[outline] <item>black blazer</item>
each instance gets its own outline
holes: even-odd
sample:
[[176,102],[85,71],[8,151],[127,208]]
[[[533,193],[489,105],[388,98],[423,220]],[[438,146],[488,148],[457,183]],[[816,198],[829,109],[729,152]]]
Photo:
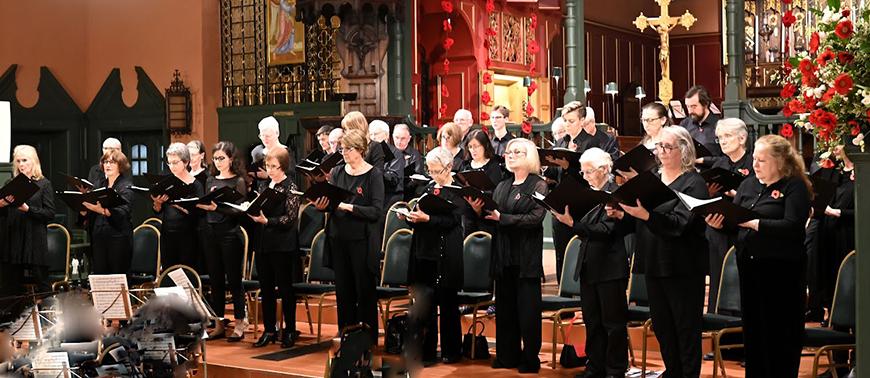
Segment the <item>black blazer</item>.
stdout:
[[498,205],[500,216],[496,234],[493,239],[492,272],[494,277],[499,277],[505,268],[512,265],[519,265],[521,278],[538,278],[543,276],[542,258],[543,240],[543,220],[547,211],[530,197],[535,192],[547,194],[547,183],[539,176],[532,174],[514,190],[515,194],[511,195],[514,177],[509,177],[498,184],[493,194],[494,200]]
[[[336,204],[329,206],[332,210],[328,218],[326,226],[326,252],[324,256],[324,266],[331,268],[333,259],[331,247],[332,239],[336,239],[362,241],[359,246],[360,250],[345,251],[349,253],[365,253],[368,267],[373,274],[378,275],[380,249],[382,241],[379,220],[383,217],[384,191],[382,171],[374,167],[362,175],[356,176],[350,176],[343,165],[331,169],[331,183],[348,190],[355,194],[345,202],[353,205],[353,212],[349,213],[337,209]],[[355,238],[346,239],[347,233],[345,232],[348,225],[355,226],[354,228],[362,228],[362,239]]]
[[[134,194],[131,188],[132,184],[132,180],[130,176],[123,174],[117,178],[112,187],[127,203],[116,207],[109,208],[110,216],[108,217],[88,211],[85,217],[87,222],[93,225],[93,231],[99,235],[112,237],[127,236],[132,237],[133,228],[131,218],[132,206],[134,199]],[[103,177],[94,182],[95,189],[108,186],[108,179]]]
[[[696,275],[705,275],[709,252],[707,242],[704,236],[706,227],[704,220],[687,209],[679,199],[673,199],[653,209],[647,209],[650,214],[648,221],[636,220],[637,253],[636,268],[651,277],[682,277]],[[699,199],[706,199],[709,195],[705,180],[696,171],[687,171],[680,176],[669,185],[671,189]]]
[[[298,242],[297,235],[296,220],[298,216],[299,206],[299,196],[290,193],[291,190],[296,191],[296,186],[288,175],[285,179],[274,187],[276,191],[287,194],[285,200],[280,205],[269,208],[263,210],[264,215],[267,219],[267,224],[264,225],[257,223],[261,229],[260,235],[259,252],[263,253],[276,252],[285,252],[296,251]],[[266,190],[271,180],[260,181],[259,192]]]
[[734,203],[753,210],[761,216],[757,231],[741,227],[737,228],[737,241],[736,246],[738,257],[745,258],[773,258],[797,260],[806,258],[805,235],[805,226],[810,210],[810,192],[800,177],[786,177],[769,185],[763,184],[753,176],[745,180],[738,189]]
[[33,181],[40,189],[25,202],[30,209],[26,212],[22,212],[10,206],[0,208],[0,228],[4,228],[2,232],[8,232],[8,244],[0,244],[0,259],[3,263],[41,265],[47,265],[45,258],[47,251],[47,231],[46,227],[54,218],[55,213],[54,198],[54,193],[51,182],[45,178]]
[[[461,223],[461,219],[466,207],[466,201],[454,192],[435,188],[435,183],[430,183],[426,189],[427,193],[441,197],[457,205],[452,213],[443,215],[428,214],[430,218],[429,222],[419,223],[408,222],[413,231],[412,252],[415,259],[427,263],[437,264],[440,286],[457,289],[462,289],[464,275],[463,260],[463,247],[464,237]],[[418,282],[415,278],[415,262],[409,265],[409,279],[413,282]],[[426,284],[432,284],[428,282],[420,282]],[[393,213],[386,216],[395,216]]]
[[[602,204],[595,207],[584,216],[574,222],[573,231],[582,241],[577,262],[575,277],[586,283],[595,283],[628,278],[629,274],[628,258],[625,247],[625,236],[629,230],[626,226],[629,221],[621,221],[607,216],[605,206]],[[619,187],[611,180],[602,189],[611,193]]]

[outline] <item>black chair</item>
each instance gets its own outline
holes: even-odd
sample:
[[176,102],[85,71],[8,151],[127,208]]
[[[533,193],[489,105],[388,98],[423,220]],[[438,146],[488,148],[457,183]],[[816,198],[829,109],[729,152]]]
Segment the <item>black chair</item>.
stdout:
[[[835,287],[834,296],[827,327],[810,327],[805,329],[804,348],[816,348],[813,361],[813,378],[817,377],[819,368],[829,368],[835,377],[837,378],[836,367],[852,367],[851,363],[838,363],[834,361],[833,351],[843,351],[847,353],[855,350],[856,304],[856,252],[852,251],[844,259],[840,266]],[[819,359],[822,354],[827,354],[828,364],[820,364]]]
[[318,314],[317,327],[317,342],[319,343],[321,339],[322,317],[322,310],[325,305],[324,302],[325,298],[335,296],[335,275],[333,270],[323,265],[323,258],[325,251],[325,231],[321,230],[315,236],[312,241],[311,248],[311,257],[308,262],[308,268],[305,282],[297,283],[293,284],[294,290],[297,296],[301,298],[305,305],[310,330],[312,327],[311,316],[309,306],[309,299],[317,299]]
[[133,243],[132,258],[130,268],[128,272],[128,281],[131,286],[138,287],[153,285],[160,273],[160,232],[155,226],[147,224],[142,224],[134,229],[133,236]]
[[151,225],[160,230],[162,225],[162,220],[158,218],[152,217],[147,219],[141,224],[147,225]]
[[720,368],[723,377],[727,377],[722,357],[721,350],[743,348],[743,343],[734,343],[722,344],[722,336],[728,334],[742,334],[742,313],[740,297],[740,282],[735,248],[731,247],[725,255],[718,284],[717,307],[713,313],[704,314],[702,318],[702,331],[712,336],[714,357],[713,378],[717,377]]
[[391,306],[394,301],[409,299],[408,282],[407,274],[411,256],[413,231],[409,229],[397,229],[389,238],[385,246],[385,254],[380,285],[376,289],[379,309],[382,315],[383,324],[385,328],[391,313],[398,312],[391,310]]
[[300,251],[307,255],[309,254],[313,240],[316,234],[325,227],[326,217],[325,213],[317,210],[312,204],[306,203],[299,209],[298,232],[298,243]]
[[[642,376],[646,375],[646,359],[648,338],[652,336],[650,330],[652,325],[651,320],[649,304],[649,299],[646,285],[645,274],[634,272],[635,260],[635,254],[632,253],[630,265],[630,276],[628,284],[628,290],[627,327],[642,327],[643,331],[642,338],[642,349],[641,364]],[[631,337],[629,332],[629,352],[632,365],[636,366],[634,351],[632,347]],[[633,246],[633,238],[626,237],[626,246],[632,248],[628,251],[634,251]]]
[[381,250],[386,251],[387,243],[389,239],[397,230],[404,229],[410,229],[409,224],[404,220],[399,218],[392,210],[399,208],[407,208],[408,204],[402,200],[393,204],[386,213],[385,218],[383,237]]
[[[459,304],[468,306],[472,308],[472,334],[477,334],[476,327],[478,316],[478,312],[481,308],[485,308],[494,303],[492,289],[492,280],[490,276],[492,237],[488,232],[478,231],[468,235],[464,241],[463,250],[464,282],[462,290],[458,294]],[[475,347],[473,342],[471,354],[473,360],[475,354]]]
[[61,286],[68,286],[70,278],[70,246],[71,240],[70,233],[63,225],[55,223],[47,224],[47,241],[48,245],[46,257],[47,267],[47,279],[51,284],[52,291]]
[[582,241],[577,236],[573,236],[566,246],[562,268],[561,279],[559,283],[558,295],[552,296],[546,295],[542,297],[542,310],[547,314],[542,317],[552,321],[552,359],[551,368],[556,369],[556,346],[558,333],[562,334],[563,343],[567,342],[567,335],[564,334],[563,328],[566,324],[562,322],[562,315],[565,313],[572,313],[581,310],[580,289],[580,281],[576,271],[579,254]]

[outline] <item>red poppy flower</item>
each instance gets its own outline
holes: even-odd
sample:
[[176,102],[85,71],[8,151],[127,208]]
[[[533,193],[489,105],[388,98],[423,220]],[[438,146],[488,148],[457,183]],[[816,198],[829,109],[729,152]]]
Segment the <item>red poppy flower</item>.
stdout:
[[487,36],[495,36],[497,35],[497,31],[493,28],[488,26],[485,32]]
[[532,131],[532,127],[531,123],[527,121],[523,121],[522,126],[522,132],[525,134],[530,134]]
[[491,59],[487,56],[487,58],[485,60],[485,65],[486,69],[490,69],[492,67],[492,63]]
[[435,196],[439,196],[441,191],[440,192],[440,188],[434,188],[433,193]]
[[489,113],[485,112],[481,112],[480,116],[479,118],[481,122],[489,120],[490,116]]
[[793,115],[793,111],[786,105],[782,110],[783,116],[786,117],[790,117]]
[[750,172],[749,173],[749,169],[743,168],[739,169],[738,170],[738,171],[741,175],[746,176],[748,176]]
[[856,136],[861,133],[861,129],[860,126],[857,121],[853,120],[852,120],[848,122],[848,124],[851,128],[851,134],[852,136]]
[[537,54],[540,51],[540,47],[536,40],[530,40],[528,43],[528,49],[529,53],[533,55]]
[[441,7],[444,12],[448,13],[452,13],[454,9],[453,2],[450,0],[442,0],[441,3]]
[[815,68],[815,67],[812,62],[808,59],[804,59],[800,62],[799,67],[799,69],[805,76],[814,72]]
[[847,19],[842,21],[837,25],[835,29],[835,33],[839,38],[843,39],[847,39],[851,37],[854,31],[852,21]]
[[791,124],[783,124],[780,129],[780,135],[785,138],[790,138],[794,136],[794,132],[793,127]]
[[537,82],[533,80],[532,80],[528,88],[527,87],[527,92],[528,96],[530,96],[535,92],[538,87]]
[[482,79],[482,82],[484,85],[489,84],[493,82],[492,78],[492,74],[488,72],[484,72]]
[[780,96],[785,99],[794,96],[795,92],[797,89],[795,85],[791,83],[787,83],[783,88],[781,91]]
[[356,190],[357,194],[359,195],[363,195],[363,190],[361,186],[358,186]]
[[822,168],[834,168],[835,165],[832,160],[828,159],[822,159],[821,161],[820,159],[819,166]]
[[535,109],[534,108],[531,104],[532,103],[528,103],[526,106],[525,110],[527,115],[529,115],[533,114]]
[[445,50],[450,50],[454,44],[455,42],[454,38],[446,37],[443,42],[443,46]]
[[441,96],[446,98],[447,97],[451,96],[450,95],[449,91],[446,85],[442,84],[441,87]]
[[835,54],[830,48],[826,48],[825,51],[820,54],[817,58],[817,63],[821,66],[825,66],[827,63],[829,61],[836,58]]
[[820,43],[820,38],[818,33],[817,32],[813,32],[809,43],[809,50],[811,54],[815,54],[818,50]]
[[528,73],[529,76],[535,76],[536,74],[536,62],[533,58],[532,61],[530,63]]
[[452,30],[452,24],[450,20],[449,19],[445,19],[442,23],[442,27],[443,31],[447,32],[451,32]]
[[481,95],[481,102],[485,105],[489,104],[492,99],[490,94],[488,91],[484,91]]
[[444,118],[447,113],[447,104],[445,103],[443,103],[439,109],[439,118]]
[[486,11],[486,12],[491,13],[495,11],[495,7],[494,0],[487,0],[485,7]]
[[794,113],[801,113],[805,111],[805,109],[804,105],[800,100],[794,99],[788,103],[788,107],[791,112]]
[[771,197],[775,199],[778,199],[782,197],[782,193],[778,190],[773,190],[771,193]]
[[537,29],[538,23],[537,14],[533,13],[531,16],[530,27],[531,30],[533,30]]
[[793,14],[791,10],[789,10],[785,12],[785,13],[782,17],[782,21],[783,25],[787,28],[791,26],[796,22],[796,18]]
[[841,64],[846,65],[850,63],[854,60],[854,55],[848,52],[844,51],[838,53],[838,59]]
[[841,73],[843,74],[838,75],[834,81],[834,87],[838,93],[844,96],[848,94],[851,90],[853,86],[853,80],[850,75],[846,73]]

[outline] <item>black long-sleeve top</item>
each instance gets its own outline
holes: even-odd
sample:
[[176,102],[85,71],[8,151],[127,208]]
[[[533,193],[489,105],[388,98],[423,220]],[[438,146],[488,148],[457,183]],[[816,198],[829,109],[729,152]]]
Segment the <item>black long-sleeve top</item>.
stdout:
[[299,197],[290,192],[298,190],[289,175],[288,176],[279,183],[272,185],[271,180],[260,182],[259,193],[271,187],[276,191],[285,194],[285,200],[278,205],[263,209],[263,214],[268,222],[264,225],[257,223],[261,230],[259,248],[261,253],[286,252],[297,251],[297,234],[296,221],[299,209]]
[[[132,180],[129,176],[121,175],[115,181],[112,187],[127,203],[114,207],[108,208],[111,216],[107,217],[90,211],[88,211],[85,217],[87,222],[93,225],[93,233],[105,236],[132,236],[132,224],[131,217],[134,194],[131,188],[132,184]],[[95,188],[99,188],[108,186],[108,178],[102,177],[97,180],[94,184]]]
[[385,191],[385,198],[388,198],[392,196],[401,195],[404,191],[404,180],[405,160],[399,150],[390,144],[389,146],[395,158],[392,160],[384,163],[383,168],[383,172]]
[[[491,234],[495,234],[497,226],[496,222],[479,217],[469,206],[468,210],[464,212],[462,221],[465,236],[477,231],[484,231]],[[471,160],[464,161],[460,171],[479,170],[484,171],[491,181],[496,185],[508,177],[514,177],[510,173],[505,171],[503,167],[496,158],[492,158],[487,163],[480,167],[476,168],[472,167]]]
[[[207,194],[223,187],[231,187],[243,196],[236,203],[241,203],[247,195],[247,186],[243,177],[237,176],[226,178],[220,178],[213,176],[209,176],[206,182],[205,190]],[[232,229],[239,225],[238,212],[228,209],[224,206],[219,205],[215,211],[210,211],[206,213],[206,219],[207,223],[214,225],[220,224],[225,229]]]
[[[350,175],[346,170],[347,166],[334,167],[331,173],[331,183],[355,194],[344,202],[353,205],[353,212],[348,212],[337,209],[337,204],[330,204],[331,212],[326,226],[327,244],[331,239],[361,241],[360,248],[366,248],[367,260],[370,270],[374,273],[379,272],[380,234],[376,229],[379,219],[383,216],[384,190],[382,173],[380,169],[373,168],[362,174],[355,176]],[[332,258],[329,252],[324,255],[324,264],[328,267],[332,267]],[[363,253],[363,251],[355,250],[347,253]]]
[[499,183],[494,191],[493,197],[498,206],[500,216],[497,232],[493,239],[492,272],[494,277],[500,276],[504,269],[509,266],[520,266],[520,277],[525,278],[543,277],[542,257],[543,241],[543,220],[546,214],[546,210],[530,198],[534,191],[543,194],[547,194],[547,185],[542,177],[535,175],[529,175],[524,182],[514,186],[514,176],[510,177]]
[[693,139],[699,143],[704,145],[712,154],[712,156],[704,157],[701,166],[708,167],[712,165],[722,154],[721,148],[716,140],[715,130],[720,117],[712,112],[709,112],[707,117],[699,122],[696,122],[691,116],[684,119],[679,125],[685,128]]
[[0,208],[0,227],[4,228],[4,232],[8,232],[8,244],[0,244],[0,259],[3,263],[20,264],[47,265],[45,258],[47,251],[47,231],[46,227],[53,219],[55,214],[54,193],[51,182],[44,177],[33,181],[40,189],[25,202],[29,208],[26,213],[10,206]]
[[507,144],[511,140],[515,138],[513,134],[508,131],[506,133],[503,137],[499,138],[495,135],[495,131],[493,130],[490,136],[490,141],[494,151],[495,156],[497,156],[498,160],[503,161],[503,158]]
[[[636,269],[642,269],[649,277],[680,277],[705,274],[709,249],[704,236],[706,225],[703,219],[686,208],[679,199],[674,199],[649,210],[649,219],[645,221],[636,220],[637,252]],[[667,186],[673,190],[700,199],[705,199],[709,196],[705,181],[700,174],[693,171],[686,171]]]
[[745,179],[738,189],[734,203],[754,211],[760,215],[758,231],[741,227],[737,228],[736,250],[739,258],[773,258],[797,260],[806,257],[805,236],[805,226],[810,210],[810,192],[800,177],[785,177],[767,186],[754,177]]
[[[572,141],[576,147],[574,151],[581,154],[591,148],[599,148],[611,155],[611,159],[616,160],[619,156],[619,152],[617,140],[611,135],[599,130],[593,136],[584,130],[579,131],[581,132],[572,140],[569,135],[557,141],[554,147],[561,148],[569,148]],[[562,178],[569,175],[579,182],[584,182],[581,171],[581,164],[578,160],[568,162],[569,166],[565,169],[555,166],[548,167],[543,175],[557,182],[561,182]]]
[[[456,208],[450,214],[429,214],[429,221],[420,223],[408,223],[414,231],[412,245],[412,252],[415,259],[429,261],[436,265],[439,277],[438,282],[440,286],[458,289],[462,288],[464,275],[462,252],[464,237],[462,229],[461,218],[467,207],[465,200],[455,192],[438,188],[431,182],[426,189],[427,194],[441,197],[455,204]],[[411,263],[409,267],[409,278],[414,282],[414,268],[416,264]],[[396,216],[391,213],[387,216]]]
[[[198,227],[201,220],[202,214],[194,209],[190,209],[185,213],[168,202],[161,204],[160,211],[156,212],[161,221],[161,231],[179,232],[186,231],[191,231]],[[197,198],[204,195],[203,185],[198,179],[194,178],[194,181],[186,185],[194,187],[190,195]]]
[[384,159],[385,158],[383,149],[380,143],[369,143],[367,149],[364,159],[367,162],[382,171],[385,162]]
[[[616,219],[608,217],[605,206],[602,204],[595,207],[580,219],[574,219],[573,231],[582,241],[575,273],[582,282],[595,283],[628,278],[629,274],[628,256],[626,252],[624,238],[630,229],[626,225],[629,221]],[[609,192],[615,191],[619,186],[611,181],[606,184],[602,190]]]

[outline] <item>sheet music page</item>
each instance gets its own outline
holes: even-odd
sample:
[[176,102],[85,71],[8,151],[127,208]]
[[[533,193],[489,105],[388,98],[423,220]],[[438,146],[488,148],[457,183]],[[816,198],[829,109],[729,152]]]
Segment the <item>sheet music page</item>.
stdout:
[[31,307],[22,313],[22,317],[17,320],[9,329],[12,339],[18,341],[38,341],[41,336],[41,325],[36,307]]
[[176,285],[184,289],[184,295],[187,296],[197,310],[202,315],[208,316],[210,313],[207,307],[200,296],[196,294],[196,289],[192,284],[183,269],[179,268],[169,273],[168,275]]
[[128,298],[123,298],[122,291],[127,292],[128,288],[126,275],[122,274],[108,274],[106,275],[90,275],[89,280],[91,291],[92,300],[97,311],[106,319],[128,319],[132,313],[132,309]]
[[32,362],[33,369],[35,370],[35,378],[46,378],[65,377],[69,375],[63,373],[63,369],[70,366],[67,352],[46,352],[35,356]]
[[152,360],[162,360],[168,363],[170,362],[171,352],[175,350],[174,336],[169,333],[161,333],[159,334],[154,334],[149,337],[144,337],[138,341],[138,349],[145,359]]

